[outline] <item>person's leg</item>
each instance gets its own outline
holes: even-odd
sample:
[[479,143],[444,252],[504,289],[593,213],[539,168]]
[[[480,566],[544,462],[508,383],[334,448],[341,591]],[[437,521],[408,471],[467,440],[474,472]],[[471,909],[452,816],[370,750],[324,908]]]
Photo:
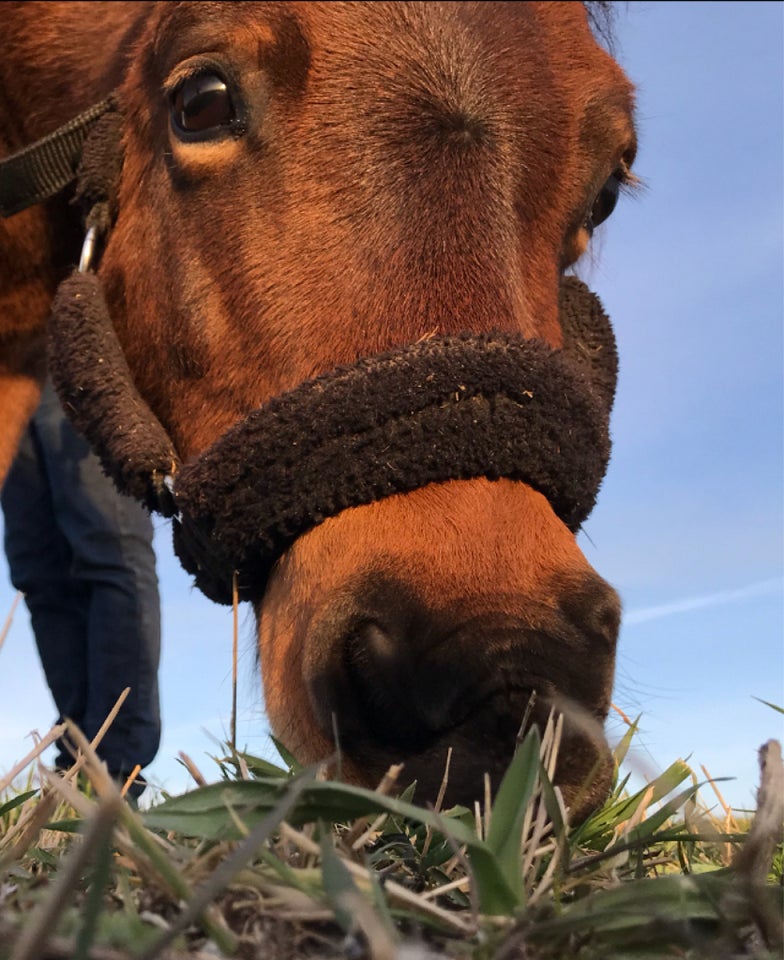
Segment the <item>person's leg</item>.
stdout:
[[[61,721],[66,716],[82,727],[87,703],[87,623],[89,604],[89,586],[73,582],[70,572],[73,558],[68,543],[60,531],[52,507],[48,482],[35,427],[33,422],[23,435],[21,444],[0,494],[3,509],[5,550],[13,585],[24,594],[41,663]],[[61,745],[61,753],[58,762],[67,762]]]
[[118,777],[128,774],[138,762],[143,768],[153,760],[160,742],[158,671],[160,651],[160,603],[152,542],[154,529],[147,511],[137,502],[120,494],[103,472],[98,461],[64,415],[53,389],[47,384],[35,420],[48,470],[54,514],[72,552],[71,576],[76,591],[89,591],[87,630],[87,696],[81,726],[88,738],[94,736],[125,687],[132,690],[101,744],[99,755],[105,760],[111,774]]

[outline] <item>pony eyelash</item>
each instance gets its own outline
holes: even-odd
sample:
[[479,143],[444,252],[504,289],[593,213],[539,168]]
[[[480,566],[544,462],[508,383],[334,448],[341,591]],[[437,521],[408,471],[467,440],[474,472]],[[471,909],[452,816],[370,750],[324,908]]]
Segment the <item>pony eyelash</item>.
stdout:
[[624,157],[621,157],[615,170],[614,174],[618,180],[621,190],[625,193],[633,193],[643,186],[643,180],[635,173],[631,169],[629,164]]

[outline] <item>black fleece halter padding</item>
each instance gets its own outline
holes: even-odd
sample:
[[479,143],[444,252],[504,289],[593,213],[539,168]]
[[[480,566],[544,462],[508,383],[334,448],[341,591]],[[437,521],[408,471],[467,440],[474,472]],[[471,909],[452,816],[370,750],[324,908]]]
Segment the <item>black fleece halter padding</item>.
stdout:
[[[67,414],[98,454],[104,469],[121,491],[143,502],[151,510],[170,517],[176,510],[167,479],[175,473],[180,462],[171,439],[136,389],[122,349],[116,336],[100,281],[94,273],[76,271],[59,286],[54,302],[49,335],[49,369]],[[74,202],[82,206],[85,229],[94,228],[101,238],[108,232],[117,216],[117,191],[122,162],[121,138],[123,121],[117,98],[113,95],[57,132],[57,143],[70,143],[73,127],[80,132],[78,156],[73,158]],[[45,150],[46,140],[28,149],[34,156]]]
[[588,373],[592,388],[602,401],[608,412],[612,410],[616,391],[619,361],[613,327],[598,297],[590,291],[584,283],[575,277],[569,276],[561,278],[559,302],[559,319],[563,336],[563,350],[570,360]]
[[[592,509],[610,455],[608,399],[592,387],[591,368],[599,362],[589,351],[583,363],[538,341],[498,334],[437,337],[335,370],[273,399],[232,428],[196,461],[181,468],[175,488],[180,517],[174,528],[175,550],[206,596],[221,603],[231,602],[232,571],[237,571],[240,599],[259,599],[275,560],[306,530],[345,509],[442,481],[483,477],[522,480],[545,495],[564,524],[576,531]],[[583,286],[581,296],[595,312],[599,303]],[[614,374],[614,350],[608,350],[607,385]]]
[[[562,280],[560,310],[565,347],[558,351],[541,342],[503,333],[437,337],[328,372],[268,401],[229,430],[194,462],[181,466],[170,438],[135,388],[96,275],[75,273],[58,290],[51,327],[51,363],[54,382],[71,418],[84,433],[120,489],[174,520],[175,551],[202,591],[215,602],[230,603],[235,571],[241,599],[260,598],[273,564],[300,534],[340,511],[437,482],[480,477],[520,479],[545,495],[564,524],[576,531],[592,509],[610,454],[609,419],[618,368],[613,330],[596,297],[574,277]],[[173,477],[173,498],[166,477]]]
[[165,479],[176,472],[180,460],[167,433],[138,392],[112,325],[100,282],[96,274],[75,272],[60,285],[54,302],[49,337],[49,365],[53,383],[69,417],[86,438],[100,459],[104,470],[114,481],[119,490],[143,502],[149,508],[170,517],[176,509]]

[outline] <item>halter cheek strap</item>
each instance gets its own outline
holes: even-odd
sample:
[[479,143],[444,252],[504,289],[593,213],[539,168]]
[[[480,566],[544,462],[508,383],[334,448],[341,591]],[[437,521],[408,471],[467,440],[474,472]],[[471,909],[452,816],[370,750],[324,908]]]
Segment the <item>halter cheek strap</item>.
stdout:
[[85,235],[78,271],[62,283],[55,298],[50,326],[49,367],[66,412],[88,439],[120,490],[144,502],[148,508],[169,517],[176,511],[169,481],[179,462],[171,440],[138,393],[112,326],[100,281],[92,271],[102,240],[106,237],[117,215],[117,190],[122,162],[122,115],[115,93],[43,138],[0,162],[0,216],[7,217],[53,197],[75,182],[73,202],[82,207]]
[[78,167],[82,159],[85,142],[100,118],[111,112],[117,113],[116,99],[112,96],[96,104],[50,134],[0,162],[0,216],[9,217],[29,207],[43,202],[55,196],[76,179]]

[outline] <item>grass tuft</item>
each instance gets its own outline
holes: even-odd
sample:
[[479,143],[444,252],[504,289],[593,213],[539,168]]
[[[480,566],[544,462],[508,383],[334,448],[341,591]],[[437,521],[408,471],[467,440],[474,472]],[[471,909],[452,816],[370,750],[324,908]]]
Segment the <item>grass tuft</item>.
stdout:
[[[753,820],[735,815],[706,771],[704,782],[680,759],[637,792],[630,792],[622,767],[638,727],[633,721],[616,749],[614,786],[605,804],[583,823],[572,825],[553,779],[560,737],[560,718],[553,716],[542,735],[534,727],[521,742],[496,795],[474,810],[417,806],[414,786],[395,792],[401,769],[394,767],[375,791],[324,779],[320,769],[301,767],[282,749],[280,766],[226,746],[213,784],[184,756],[197,787],[178,797],[164,797],[143,813],[128,804],[78,729],[66,727],[79,752],[73,769],[61,777],[40,765],[40,752],[64,730],[55,728],[4,781],[0,795],[0,960],[169,960],[226,957],[285,960],[296,957],[345,957],[354,960],[424,960],[448,957],[481,960],[650,960],[674,956],[696,960],[771,960],[782,955],[782,835],[784,788],[780,745],[774,740],[761,747],[758,808]],[[718,814],[701,799],[707,787],[718,801]]]

